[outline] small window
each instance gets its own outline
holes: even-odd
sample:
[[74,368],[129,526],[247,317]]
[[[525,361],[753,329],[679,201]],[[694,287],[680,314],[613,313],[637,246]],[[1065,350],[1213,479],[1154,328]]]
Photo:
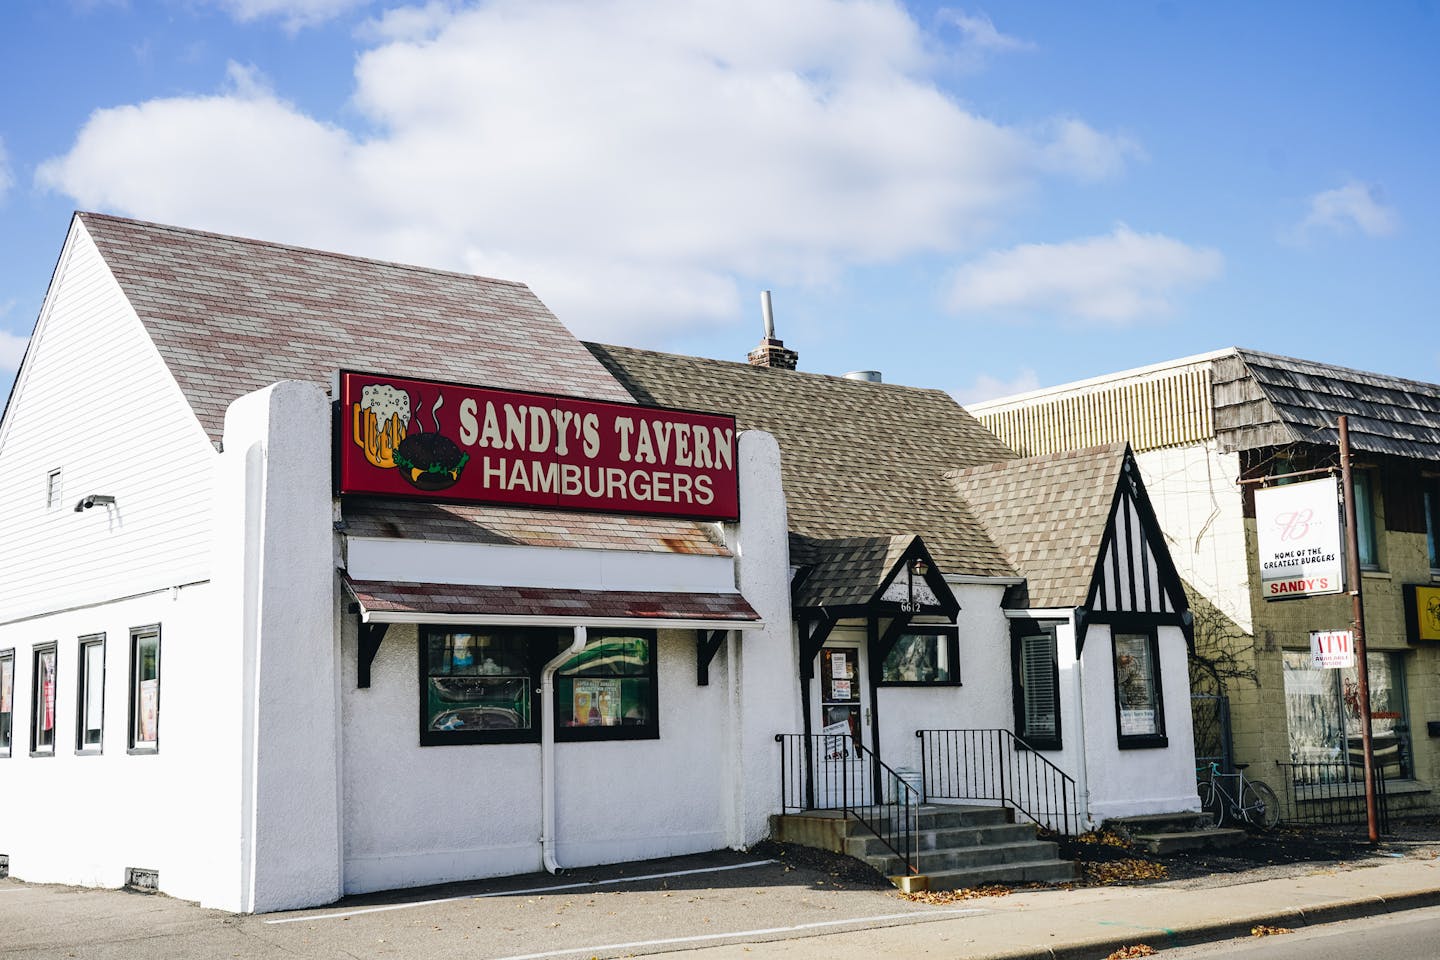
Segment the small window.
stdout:
[[589,644],[555,672],[555,733],[557,741],[632,739],[651,739],[659,737],[655,646],[657,637],[652,629],[621,632],[591,632]]
[[915,625],[901,635],[886,657],[882,666],[880,683],[888,685],[921,684],[960,684],[958,656],[958,629],[953,627]]
[[13,735],[14,648],[0,651],[0,757],[8,757],[11,752]]
[[1376,479],[1371,470],[1355,470],[1352,475],[1352,482],[1355,494],[1356,529],[1359,552],[1359,559],[1362,569],[1379,569],[1374,492]]
[[57,660],[56,645],[52,643],[36,647],[33,652],[31,750],[32,756],[52,756],[55,749],[57,681]]
[[104,695],[104,635],[82,637],[79,642],[77,704],[76,752],[83,754],[99,754],[102,750]]
[[1433,572],[1440,573],[1440,478],[1426,477],[1423,495],[1429,564]]
[[1059,698],[1058,653],[1055,624],[1018,620],[1011,623],[1016,734],[1035,749],[1060,749],[1062,745]]
[[1114,669],[1119,745],[1122,749],[1168,746],[1165,730],[1157,635],[1152,633],[1119,633],[1114,636]]
[[421,629],[421,745],[538,742],[539,668],[558,652],[559,632],[550,629],[425,627]]
[[129,748],[132,753],[149,753],[158,751],[158,728],[160,713],[160,634],[158,626],[133,630],[131,636],[130,671],[131,675],[129,711],[130,715]]
[[62,470],[57,468],[47,472],[46,491],[46,503],[47,509],[59,509],[63,502]]

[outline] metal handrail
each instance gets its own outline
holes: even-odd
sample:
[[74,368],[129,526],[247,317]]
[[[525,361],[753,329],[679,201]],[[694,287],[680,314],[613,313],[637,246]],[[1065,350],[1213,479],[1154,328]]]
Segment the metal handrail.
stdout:
[[[775,734],[775,741],[781,745],[781,777],[782,811],[837,809],[855,820],[904,863],[906,874],[918,874],[917,853],[918,811],[923,799],[919,792],[850,734]],[[851,769],[856,762],[862,764],[861,772]]]
[[1080,833],[1082,815],[1075,780],[1036,750],[1032,745],[1005,729],[924,729],[915,731],[921,742],[921,764],[925,799],[997,801],[1048,830],[1067,836]]

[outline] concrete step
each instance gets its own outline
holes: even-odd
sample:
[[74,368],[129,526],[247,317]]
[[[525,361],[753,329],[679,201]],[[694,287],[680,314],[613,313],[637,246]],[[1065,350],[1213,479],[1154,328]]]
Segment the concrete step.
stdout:
[[1243,843],[1248,835],[1246,830],[1210,827],[1205,829],[1151,834],[1138,834],[1131,837],[1132,842],[1153,854],[1166,854],[1188,850],[1219,849]]
[[[914,849],[920,852],[974,847],[992,844],[1021,843],[1035,840],[1035,826],[1028,824],[1001,823],[983,826],[969,826],[919,830],[913,836]],[[889,849],[879,838],[861,828],[858,832],[853,832],[846,838],[845,853],[860,859],[874,855],[885,856]]]
[[1070,861],[1055,859],[1040,861],[997,865],[968,869],[947,870],[928,874],[929,889],[937,890],[971,888],[988,884],[1011,883],[1063,883],[1078,879],[1078,869],[1076,864]]
[[1198,831],[1213,825],[1213,819],[1205,812],[1186,811],[1181,812],[1112,818],[1102,822],[1102,829],[1115,833],[1127,840],[1134,840],[1141,835],[1171,834]]
[[[998,844],[976,847],[923,852],[916,855],[916,866],[920,873],[928,875],[963,870],[973,870],[1005,865],[1024,865],[1039,862],[1049,862],[1057,860],[1058,844],[1033,840],[1028,842]],[[905,865],[901,858],[891,854],[887,856],[869,856],[862,859],[887,877],[905,873]]]
[[917,821],[921,829],[930,830],[958,827],[975,827],[1004,824],[1013,822],[1013,815],[1007,808],[994,806],[936,804],[924,804],[917,809]]

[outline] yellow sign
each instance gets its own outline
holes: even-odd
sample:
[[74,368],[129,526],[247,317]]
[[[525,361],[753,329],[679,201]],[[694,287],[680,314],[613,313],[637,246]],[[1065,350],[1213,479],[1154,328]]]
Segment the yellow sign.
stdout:
[[1440,642],[1440,585],[1412,585],[1406,585],[1406,603],[1410,638],[1411,642]]

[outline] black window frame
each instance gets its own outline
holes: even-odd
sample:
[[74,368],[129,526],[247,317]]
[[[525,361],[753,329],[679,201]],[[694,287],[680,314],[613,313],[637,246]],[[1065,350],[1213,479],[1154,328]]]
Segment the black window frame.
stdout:
[[[649,653],[646,676],[648,680],[648,695],[646,699],[647,720],[643,724],[603,726],[562,726],[558,721],[558,684],[552,715],[547,720],[555,724],[555,742],[592,742],[659,739],[658,631],[653,628],[628,629],[616,628],[588,630],[588,644],[609,638],[633,638],[647,641]],[[564,665],[556,670],[557,679]]]
[[[59,667],[58,644],[52,641],[32,646],[31,709],[29,740],[29,755],[34,758],[53,757],[57,751],[60,712],[59,701],[60,672]],[[42,675],[40,668],[41,657],[47,653],[55,658],[55,672],[53,688],[54,704],[52,710],[54,725],[49,746],[42,748],[39,744],[40,724],[44,715],[43,696],[41,691]]]
[[[162,717],[162,657],[163,651],[161,625],[157,623],[129,629],[129,676],[127,730],[127,754],[132,755],[149,755],[158,754],[160,747],[159,727]],[[155,639],[155,738],[152,742],[138,739],[140,716],[140,690],[139,661],[140,641],[151,636]]]
[[[1381,561],[1383,526],[1380,510],[1381,480],[1378,468],[1356,468],[1352,474],[1352,485],[1355,490],[1356,540],[1360,557],[1360,567],[1363,572],[1383,571],[1386,567]],[[1369,552],[1369,559],[1364,555]]]
[[[16,675],[15,666],[15,647],[0,650],[0,663],[8,662],[10,666],[9,673],[10,688],[8,699],[10,710],[7,714],[0,714],[0,717],[8,717],[8,725],[0,726],[0,733],[4,738],[0,743],[0,758],[7,758],[11,756],[13,751],[14,731],[15,696],[14,685]],[[4,683],[4,670],[0,668],[0,684]]]
[[958,637],[959,627],[953,624],[936,624],[912,623],[901,631],[901,637],[910,636],[944,636],[947,654],[951,664],[951,680],[884,680],[886,663],[899,647],[899,640],[885,656],[885,662],[879,664],[874,685],[878,687],[930,687],[963,686],[960,665]]
[[[1015,618],[1010,621],[1011,643],[1012,689],[1015,734],[1027,745],[1037,750],[1063,750],[1063,726],[1058,665],[1058,627],[1062,621],[1050,621],[1025,618]],[[1041,636],[1048,637],[1051,663],[1052,703],[1055,720],[1055,729],[1053,735],[1042,736],[1029,734],[1027,726],[1026,690],[1022,681],[1023,644],[1025,640]]]
[[1422,507],[1426,526],[1428,563],[1433,576],[1440,576],[1440,476],[1432,475],[1422,475]]
[[[1111,640],[1112,686],[1118,747],[1123,750],[1130,749],[1165,748],[1169,745],[1166,720],[1163,687],[1163,676],[1157,627],[1152,626],[1123,628],[1112,627]],[[1147,639],[1149,654],[1153,668],[1156,732],[1144,734],[1124,734],[1121,715],[1119,645],[1120,637],[1143,637]]]
[[[75,752],[77,756],[99,755],[103,753],[106,676],[108,665],[105,633],[79,636],[77,643],[77,681]],[[85,743],[88,698],[86,689],[89,673],[86,652],[92,646],[100,647],[100,713],[99,722],[100,740],[94,744]]]
[[[556,628],[540,627],[444,624],[422,624],[417,628],[418,720],[419,743],[421,747],[456,745],[472,745],[538,743],[541,738],[541,709],[540,673],[543,665],[557,654],[562,636],[569,637],[569,632]],[[528,639],[524,646],[524,659],[530,691],[530,726],[522,729],[429,730],[429,644],[431,636],[457,633],[517,634]]]

